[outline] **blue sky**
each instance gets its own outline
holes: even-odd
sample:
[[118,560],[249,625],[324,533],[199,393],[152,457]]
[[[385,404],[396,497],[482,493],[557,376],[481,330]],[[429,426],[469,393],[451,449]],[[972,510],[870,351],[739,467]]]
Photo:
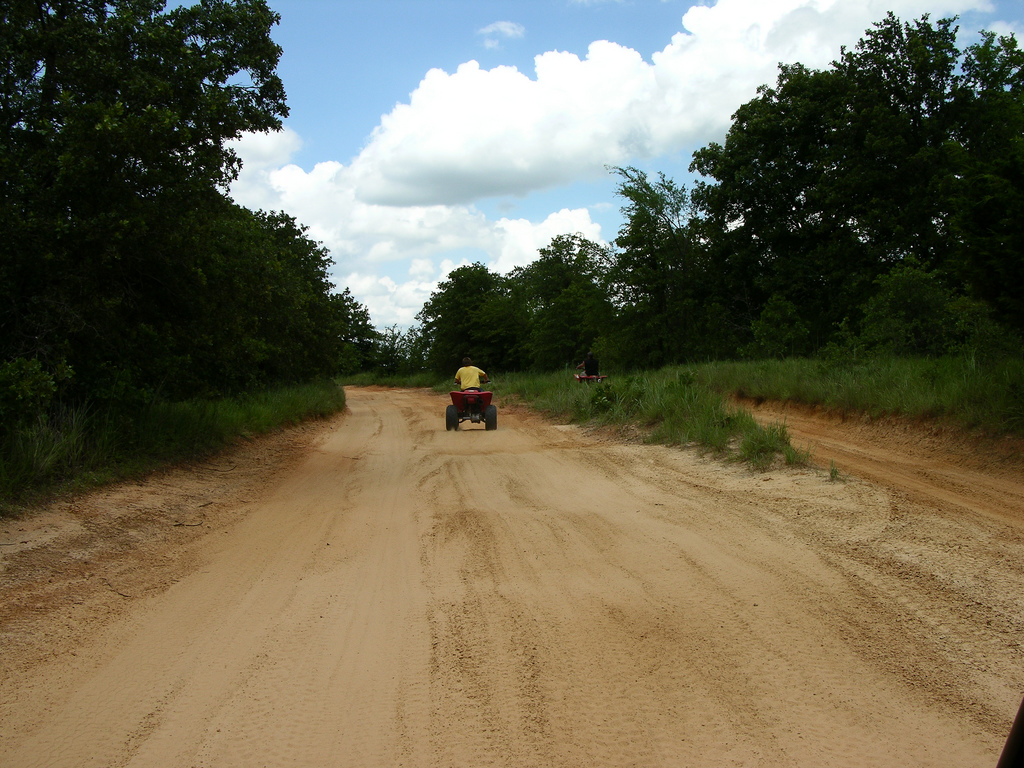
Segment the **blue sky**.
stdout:
[[957,14],[965,36],[983,28],[1024,38],[1024,4],[1017,0],[722,0],[697,4],[680,0],[268,0],[282,18],[273,35],[284,51],[279,67],[291,112],[281,133],[245,136],[235,145],[245,167],[230,191],[237,201],[252,208],[283,210],[295,217],[333,254],[332,280],[367,306],[375,326],[407,326],[441,279],[459,264],[479,261],[502,273],[530,261],[557,234],[577,231],[599,242],[613,241],[622,220],[609,165],[632,165],[686,182],[690,153],[712,141],[722,141],[732,113],[764,83],[774,83],[779,61],[824,67],[889,10],[906,21],[929,12],[934,19]]

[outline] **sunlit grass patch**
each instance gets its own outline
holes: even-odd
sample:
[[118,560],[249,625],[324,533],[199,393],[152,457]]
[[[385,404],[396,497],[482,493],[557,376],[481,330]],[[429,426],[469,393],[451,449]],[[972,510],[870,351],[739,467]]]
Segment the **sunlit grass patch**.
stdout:
[[776,429],[761,427],[749,412],[731,405],[721,396],[699,381],[689,367],[675,366],[656,371],[612,377],[600,384],[580,384],[566,372],[559,374],[514,374],[502,378],[502,388],[545,413],[574,422],[614,425],[634,424],[647,431],[649,441],[665,444],[690,446],[728,456],[734,455],[757,469],[766,467],[779,455],[788,464],[804,464],[810,455],[791,446],[784,426]]
[[784,455],[785,449],[791,446],[787,428],[785,424],[777,422],[763,426],[756,424],[745,431],[739,449],[739,457],[755,468],[761,470],[768,469],[777,455]]

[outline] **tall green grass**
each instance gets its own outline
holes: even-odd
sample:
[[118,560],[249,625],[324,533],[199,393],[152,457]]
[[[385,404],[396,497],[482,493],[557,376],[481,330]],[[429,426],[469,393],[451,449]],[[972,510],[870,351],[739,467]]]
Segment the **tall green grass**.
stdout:
[[670,367],[657,371],[607,379],[604,383],[587,385],[581,384],[567,374],[513,374],[501,377],[496,389],[503,394],[509,394],[552,416],[579,423],[641,426],[650,441],[666,444],[689,445],[744,461],[759,469],[768,468],[778,457],[789,464],[805,464],[809,458],[808,454],[793,447],[783,424],[761,425],[745,410],[728,405],[720,395],[698,381],[688,367]]
[[0,443],[0,513],[12,511],[14,505],[59,490],[92,485],[145,471],[162,463],[198,458],[210,454],[237,439],[264,433],[311,418],[323,418],[345,407],[344,389],[332,380],[269,390],[242,397],[217,400],[173,403],[156,402],[135,413],[84,407],[74,409],[58,408],[34,423],[7,432]]
[[876,358],[855,363],[806,359],[747,362],[719,362],[693,366],[696,379],[716,392],[751,398],[798,402],[819,405],[841,412],[864,412],[873,416],[896,415],[912,418],[938,418],[968,429],[979,428],[994,434],[1024,434],[1024,361],[1017,359],[981,362],[971,356],[934,358]]

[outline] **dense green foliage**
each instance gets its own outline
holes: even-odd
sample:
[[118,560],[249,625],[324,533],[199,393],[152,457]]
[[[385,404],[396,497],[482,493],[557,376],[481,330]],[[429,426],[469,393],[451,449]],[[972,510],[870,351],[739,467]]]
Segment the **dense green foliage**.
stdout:
[[935,288],[984,302],[995,318],[1018,331],[1024,329],[1024,221],[1016,207],[1024,190],[1024,55],[1014,38],[984,35],[982,42],[957,51],[954,21],[901,23],[891,14],[826,71],[812,71],[800,66],[782,66],[776,87],[761,87],[759,97],[739,108],[723,145],[712,144],[696,153],[691,167],[705,178],[694,189],[693,235],[704,245],[715,270],[725,273],[728,290],[720,295],[741,337],[749,340],[753,322],[736,323],[740,317],[755,320],[781,306],[793,307],[792,317],[776,327],[806,331],[791,339],[791,352],[811,352],[832,341],[844,319],[858,325],[882,278],[911,264],[934,275]]
[[[366,310],[347,291],[335,294],[328,278],[329,256],[289,215],[247,211],[227,199],[226,186],[238,173],[238,160],[228,144],[244,131],[278,130],[287,111],[283,86],[275,71],[281,51],[269,34],[278,17],[263,0],[209,0],[165,9],[166,0],[11,0],[0,5],[0,187],[0,406],[0,486],[64,476],[66,467],[86,467],[92,459],[58,456],[65,448],[39,448],[45,444],[97,451],[101,462],[108,421],[118,422],[117,435],[133,431],[169,403],[244,394],[283,384],[306,382],[361,367],[370,356],[374,335]],[[50,456],[26,462],[26,450]]]
[[55,397],[64,401],[134,403],[235,393],[275,383],[302,381],[359,365],[369,339],[366,313],[348,294],[331,295],[328,254],[285,214],[252,213],[231,203],[223,192],[237,171],[237,159],[226,143],[246,131],[276,130],[287,113],[283,88],[275,70],[281,51],[269,35],[278,18],[262,0],[212,0],[164,11],[164,0],[17,0],[3,4],[0,43],[5,75],[0,90],[0,229],[0,383],[0,414],[37,410]]
[[737,110],[724,144],[713,143],[695,153],[691,169],[701,176],[691,191],[660,174],[655,179],[635,168],[616,168],[625,221],[610,249],[576,236],[558,236],[535,263],[502,277],[477,264],[454,271],[423,308],[419,325],[401,338],[417,355],[407,369],[452,370],[466,353],[488,370],[549,370],[575,363],[592,347],[603,364],[618,370],[647,369],[689,361],[800,356],[859,359],[877,355],[971,355],[979,359],[1020,358],[1024,325],[1024,55],[1014,38],[983,33],[979,42],[958,50],[955,20],[901,22],[890,14],[826,70],[781,65],[777,83]]
[[576,357],[582,357],[614,316],[611,300],[601,282],[609,254],[604,248],[576,234],[555,237],[548,247],[541,249],[538,260],[505,276],[490,272],[484,265],[475,264],[454,269],[417,315],[422,325],[406,337],[406,347],[421,350],[423,364],[436,372],[454,372],[462,358],[468,355],[485,365],[495,364],[501,369],[553,369]]
[[178,402],[155,401],[130,414],[112,407],[105,409],[86,406],[52,408],[44,417],[4,432],[0,442],[0,515],[44,492],[92,485],[143,472],[165,462],[197,459],[215,452],[240,437],[248,437],[311,418],[325,417],[345,407],[344,390],[331,380],[269,389],[231,398],[194,400]]

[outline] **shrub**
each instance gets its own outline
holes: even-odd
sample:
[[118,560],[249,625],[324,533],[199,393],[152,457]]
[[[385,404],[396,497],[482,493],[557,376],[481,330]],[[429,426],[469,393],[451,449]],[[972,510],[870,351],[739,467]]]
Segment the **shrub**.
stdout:
[[38,419],[47,409],[57,391],[57,382],[55,376],[45,370],[38,359],[17,358],[0,365],[0,430],[5,431],[22,426],[31,420]]
[[878,291],[866,304],[861,337],[869,347],[895,355],[936,355],[946,351],[954,322],[948,307],[953,299],[951,292],[942,285],[937,275],[929,271],[913,258],[909,258],[876,280]]

